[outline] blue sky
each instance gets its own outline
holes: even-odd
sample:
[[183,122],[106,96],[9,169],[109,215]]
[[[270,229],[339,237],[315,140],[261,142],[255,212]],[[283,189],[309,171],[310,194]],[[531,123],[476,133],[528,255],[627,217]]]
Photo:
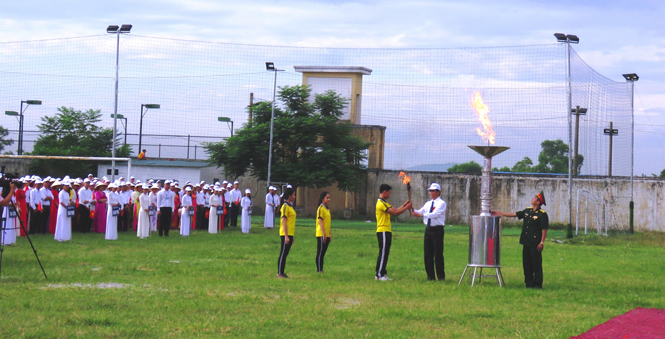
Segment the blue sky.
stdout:
[[[601,74],[615,81],[623,81],[621,74],[632,72],[639,74],[641,79],[636,86],[636,130],[650,136],[659,144],[665,143],[665,73],[663,62],[665,55],[664,4],[657,1],[450,1],[366,1],[358,2],[336,1],[119,1],[113,2],[87,1],[4,1],[0,6],[0,42],[73,37],[103,34],[107,25],[129,23],[135,25],[131,34],[147,36],[251,44],[315,47],[384,48],[447,48],[549,44],[555,41],[552,33],[559,32],[578,35],[582,42],[574,48],[585,62]],[[664,162],[641,169],[648,174],[665,168]]]

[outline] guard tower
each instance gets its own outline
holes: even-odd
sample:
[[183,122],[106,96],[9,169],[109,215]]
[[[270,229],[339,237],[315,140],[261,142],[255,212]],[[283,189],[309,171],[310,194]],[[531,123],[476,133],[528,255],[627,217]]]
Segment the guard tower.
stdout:
[[367,167],[371,169],[383,169],[384,161],[385,126],[361,125],[362,80],[364,75],[371,75],[372,70],[365,67],[357,66],[294,66],[295,71],[303,74],[303,84],[310,86],[312,90],[310,100],[312,103],[316,94],[322,94],[329,90],[333,90],[343,97],[347,99],[348,104],[343,110],[342,121],[348,121],[353,129],[353,134],[366,142],[371,143],[368,152]]

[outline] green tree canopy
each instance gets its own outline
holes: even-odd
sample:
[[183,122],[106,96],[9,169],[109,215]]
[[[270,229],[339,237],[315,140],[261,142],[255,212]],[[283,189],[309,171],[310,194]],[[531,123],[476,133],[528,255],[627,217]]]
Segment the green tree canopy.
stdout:
[[9,134],[9,131],[3,127],[1,125],[0,128],[0,152],[2,152],[6,146],[12,145],[13,141],[12,139],[8,139],[4,138]]
[[[569,146],[559,139],[557,140],[546,140],[541,143],[542,150],[541,151],[538,158],[538,164],[534,165],[533,161],[529,157],[525,157],[519,161],[518,160],[512,168],[504,167],[499,171],[505,171],[527,173],[568,173],[568,162]],[[579,173],[583,164],[584,157],[578,153],[577,158],[577,173]]]
[[[101,115],[100,110],[92,110],[82,111],[64,107],[60,107],[54,116],[46,116],[41,118],[42,123],[38,127],[41,133],[34,146],[33,155],[99,157],[110,157],[112,153],[113,128],[102,128],[97,126]],[[61,177],[68,175],[74,177],[83,177],[92,172],[96,172],[96,162],[57,160],[34,160],[30,166],[31,172],[42,176],[47,175]],[[128,157],[132,149],[127,145],[120,147],[116,143],[116,157]]]
[[470,161],[470,162],[460,164],[456,164],[449,168],[447,172],[454,173],[462,173],[477,174],[481,174],[482,172],[482,166],[474,161]]
[[[288,182],[296,186],[325,187],[336,183],[341,190],[358,188],[360,175],[365,168],[362,162],[366,157],[366,150],[369,145],[351,134],[352,129],[348,123],[339,121],[347,101],[332,90],[316,96],[314,102],[307,102],[311,92],[310,86],[287,86],[280,88],[279,96],[283,109],[275,107],[273,151],[271,177],[271,182]],[[204,146],[210,157],[210,163],[224,168],[225,174],[237,177],[247,173],[260,180],[267,180],[271,110],[271,102],[259,102],[250,108],[254,118],[224,142],[209,143]]]
[[660,174],[660,178],[665,178],[665,169],[663,169]]

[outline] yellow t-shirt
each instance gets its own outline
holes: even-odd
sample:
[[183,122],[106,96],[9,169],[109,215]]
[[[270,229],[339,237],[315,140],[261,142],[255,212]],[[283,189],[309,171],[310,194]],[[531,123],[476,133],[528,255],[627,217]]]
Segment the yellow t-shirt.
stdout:
[[323,233],[319,224],[319,220],[322,219],[326,235],[328,238],[330,235],[331,216],[329,209],[322,204],[318,208],[317,212],[317,216],[315,225],[316,231],[316,237],[323,237]]
[[382,199],[378,199],[376,206],[377,229],[377,233],[382,232],[391,232],[391,226],[390,215],[385,211],[392,206],[389,203]]
[[[287,231],[289,236],[294,236],[296,217],[296,213],[292,206],[289,203],[285,202],[280,209],[282,218],[287,218]],[[285,236],[283,229],[282,223],[280,220],[280,236]]]

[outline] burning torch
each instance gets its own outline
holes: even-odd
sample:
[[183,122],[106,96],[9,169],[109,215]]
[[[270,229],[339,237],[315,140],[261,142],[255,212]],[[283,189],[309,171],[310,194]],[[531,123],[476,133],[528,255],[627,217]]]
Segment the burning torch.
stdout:
[[[411,179],[405,172],[401,171],[398,176],[402,182],[402,183],[406,185],[408,194],[408,201],[411,201],[412,199],[411,185],[410,184]],[[410,208],[410,211],[413,211],[413,208]]]

